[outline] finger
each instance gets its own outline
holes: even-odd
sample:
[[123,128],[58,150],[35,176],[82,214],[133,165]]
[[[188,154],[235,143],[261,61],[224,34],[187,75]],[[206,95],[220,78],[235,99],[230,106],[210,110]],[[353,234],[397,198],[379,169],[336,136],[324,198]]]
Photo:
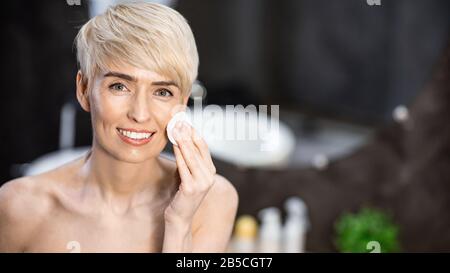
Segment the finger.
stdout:
[[176,146],[174,146],[174,152],[177,164],[179,174],[182,181],[188,181],[192,180],[192,177],[188,167],[181,153],[180,149]]
[[216,170],[207,144],[204,139],[200,136],[194,128],[192,128],[192,137],[193,141],[200,153],[202,157],[206,162],[210,171],[214,173],[216,172]]
[[181,123],[175,126],[174,135],[176,139],[177,143],[185,162],[191,173],[194,177],[199,178],[207,174],[208,170],[205,164],[201,158],[200,159],[200,154],[194,144],[188,127]]

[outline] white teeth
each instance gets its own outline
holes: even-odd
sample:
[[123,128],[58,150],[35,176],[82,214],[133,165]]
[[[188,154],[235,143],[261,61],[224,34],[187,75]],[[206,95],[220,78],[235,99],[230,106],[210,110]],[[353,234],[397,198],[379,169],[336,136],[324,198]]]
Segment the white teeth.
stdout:
[[135,139],[145,139],[149,138],[152,134],[153,133],[139,133],[128,131],[124,131],[126,130],[119,129],[119,132],[123,135],[130,138]]

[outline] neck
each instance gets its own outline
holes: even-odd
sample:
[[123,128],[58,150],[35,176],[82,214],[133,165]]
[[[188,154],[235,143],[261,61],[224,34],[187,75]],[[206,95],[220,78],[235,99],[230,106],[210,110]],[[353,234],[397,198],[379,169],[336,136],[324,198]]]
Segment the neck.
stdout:
[[144,202],[155,198],[160,194],[164,187],[163,178],[164,176],[162,167],[158,158],[153,158],[143,162],[137,163],[131,163],[119,160],[94,143],[90,153],[84,163],[82,170],[82,175],[85,181],[86,189],[92,189],[99,192],[101,197],[106,204],[117,206],[118,204],[122,209],[119,210],[126,210],[136,204]]

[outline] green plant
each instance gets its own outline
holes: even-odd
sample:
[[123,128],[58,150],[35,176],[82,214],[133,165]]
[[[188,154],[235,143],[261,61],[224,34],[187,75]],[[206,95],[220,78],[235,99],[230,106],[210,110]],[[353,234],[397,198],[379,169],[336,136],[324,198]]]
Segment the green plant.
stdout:
[[345,213],[338,219],[335,225],[336,237],[335,243],[340,252],[371,252],[372,248],[374,244],[379,246],[379,252],[394,252],[399,251],[398,232],[398,226],[394,224],[392,220],[388,215],[381,211],[373,208],[364,208],[355,214]]

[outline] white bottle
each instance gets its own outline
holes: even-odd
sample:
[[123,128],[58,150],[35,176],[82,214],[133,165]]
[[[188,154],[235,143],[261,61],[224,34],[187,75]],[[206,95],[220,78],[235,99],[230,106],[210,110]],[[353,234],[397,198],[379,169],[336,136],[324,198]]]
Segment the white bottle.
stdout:
[[287,217],[286,222],[283,228],[283,251],[287,253],[303,253],[305,248],[306,233],[309,227],[309,223],[306,206],[302,199],[298,197],[292,197],[287,199],[285,203],[285,208],[287,212]]
[[234,235],[231,243],[230,248],[231,248],[229,252],[242,253],[253,253],[256,251],[256,247],[258,230],[258,225],[257,221],[253,216],[249,215],[243,215],[238,218],[236,222]]
[[264,209],[259,212],[259,218],[261,219],[261,223],[259,241],[259,252],[266,253],[276,253],[281,251],[281,228],[280,212],[278,208],[274,207],[270,207]]

